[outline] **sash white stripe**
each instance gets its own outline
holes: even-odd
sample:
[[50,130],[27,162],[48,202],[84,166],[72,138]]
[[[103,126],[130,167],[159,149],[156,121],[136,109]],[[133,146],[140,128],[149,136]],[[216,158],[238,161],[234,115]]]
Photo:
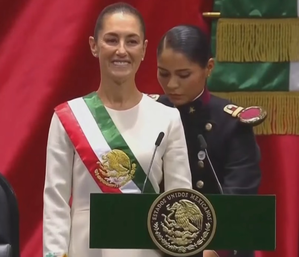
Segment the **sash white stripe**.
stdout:
[[[101,162],[103,161],[101,156],[108,153],[111,149],[107,143],[93,116],[85,102],[83,98],[78,98],[72,100],[68,102],[69,106],[77,120],[77,121],[81,128],[91,148],[95,154]],[[129,181],[127,184],[118,189],[123,193],[140,193],[141,191],[133,181]]]
[[[299,91],[299,62],[290,62],[289,80],[289,91]],[[297,15],[299,18],[299,0],[297,0]]]

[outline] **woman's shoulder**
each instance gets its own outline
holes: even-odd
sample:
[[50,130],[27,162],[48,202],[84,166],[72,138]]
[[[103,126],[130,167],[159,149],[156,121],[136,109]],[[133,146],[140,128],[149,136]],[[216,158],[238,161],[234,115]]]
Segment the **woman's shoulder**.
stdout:
[[[148,103],[149,104],[153,106],[153,108],[155,108],[166,111],[172,113],[177,113],[177,109],[175,108],[174,107],[168,99],[168,101],[167,103],[163,101],[161,101],[161,99],[164,100],[163,95],[145,95],[145,97]],[[167,99],[169,98],[164,98]]]
[[147,96],[154,100],[158,103],[163,104],[165,106],[174,108],[174,106],[166,95],[152,94],[148,94]]
[[156,117],[154,118],[162,122],[163,120],[163,122],[167,120],[171,122],[172,121],[176,120],[180,120],[180,116],[179,112],[176,108],[169,106],[166,105],[156,100],[150,96],[146,95],[145,94],[145,99],[146,109],[149,110],[150,114]]

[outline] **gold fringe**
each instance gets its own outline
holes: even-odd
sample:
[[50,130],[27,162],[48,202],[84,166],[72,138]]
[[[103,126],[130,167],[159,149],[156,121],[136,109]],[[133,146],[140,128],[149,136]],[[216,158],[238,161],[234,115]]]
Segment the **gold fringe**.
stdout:
[[265,121],[261,124],[253,128],[256,135],[269,135],[273,134],[282,135],[299,135],[299,92],[234,92],[226,93],[212,92],[212,94],[223,98],[228,99],[237,105],[244,107],[254,106],[255,105],[260,106],[267,111],[268,115]]
[[232,19],[222,18],[217,21],[216,44],[216,59],[220,62],[286,62],[299,61],[299,18],[259,19]]

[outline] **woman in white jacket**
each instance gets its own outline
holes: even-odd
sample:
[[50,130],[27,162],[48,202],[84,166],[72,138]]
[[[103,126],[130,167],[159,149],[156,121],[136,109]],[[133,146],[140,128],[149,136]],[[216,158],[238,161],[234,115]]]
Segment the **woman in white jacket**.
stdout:
[[[89,249],[89,201],[90,193],[141,193],[142,188],[155,146],[155,142],[159,134],[163,132],[164,136],[156,154],[145,192],[150,193],[159,193],[159,185],[163,178],[165,191],[176,188],[192,188],[185,137],[179,113],[176,109],[164,106],[138,91],[135,82],[135,75],[145,55],[147,43],[144,22],[138,11],[129,5],[120,3],[106,7],[99,16],[95,28],[94,36],[89,39],[92,55],[99,59],[101,80],[98,90],[87,95],[61,104],[55,108],[49,131],[47,150],[46,172],[44,196],[43,241],[43,257],[149,257],[162,256],[162,252],[155,250],[145,250]],[[69,202],[72,196],[72,206]]]

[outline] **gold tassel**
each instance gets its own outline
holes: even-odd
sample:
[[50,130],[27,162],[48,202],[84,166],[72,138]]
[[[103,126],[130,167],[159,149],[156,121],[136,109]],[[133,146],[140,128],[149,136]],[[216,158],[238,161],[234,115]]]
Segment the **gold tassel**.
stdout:
[[268,115],[265,121],[261,124],[253,128],[256,135],[269,135],[273,134],[280,135],[299,135],[299,92],[230,92],[228,93],[212,92],[212,94],[229,100],[235,104],[243,107],[256,106],[260,106],[266,110]]
[[290,62],[299,61],[299,18],[257,19],[232,19],[222,18],[217,21],[216,44],[216,59],[220,62]]

